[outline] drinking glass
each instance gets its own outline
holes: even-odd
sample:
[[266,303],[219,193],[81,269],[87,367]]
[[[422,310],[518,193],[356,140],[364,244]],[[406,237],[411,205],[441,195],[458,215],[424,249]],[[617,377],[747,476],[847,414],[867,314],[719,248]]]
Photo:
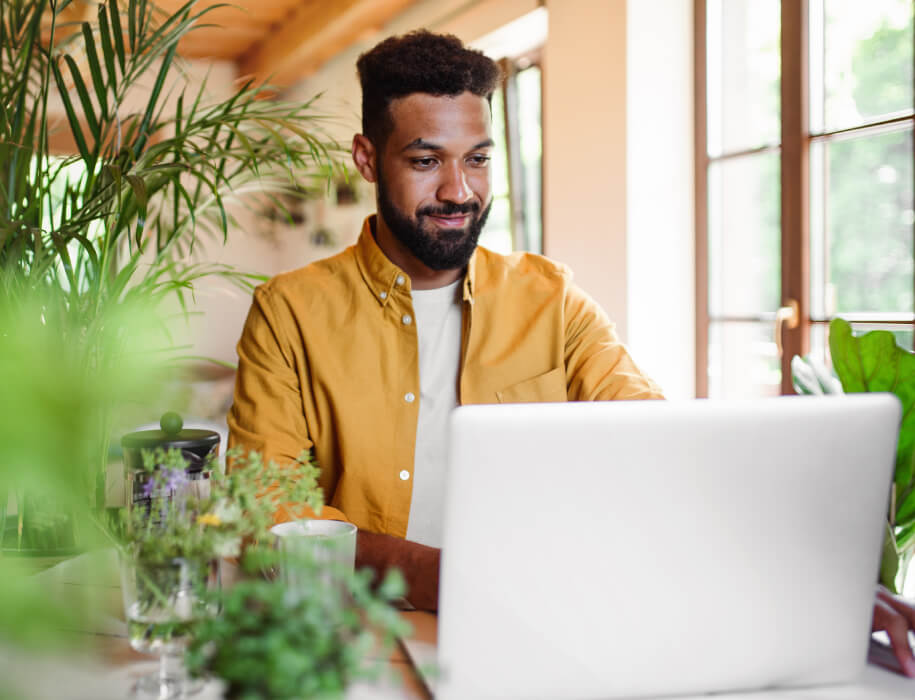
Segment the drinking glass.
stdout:
[[164,700],[183,697],[199,690],[203,684],[189,680],[183,664],[183,656],[191,635],[194,624],[211,612],[203,595],[208,586],[218,585],[218,569],[215,564],[178,558],[165,561],[147,562],[123,554],[120,559],[122,589],[130,646],[139,652],[159,656],[159,671],[142,677],[136,682],[137,697]]
[[353,524],[334,520],[307,519],[282,523],[271,527],[270,532],[277,537],[276,543],[282,553],[290,557],[306,556],[320,566],[337,568],[344,572],[354,571],[357,527]]
[[310,589],[314,595],[315,589],[331,590],[336,587],[338,593],[345,594],[347,578],[354,572],[357,529],[355,525],[338,521],[314,519],[275,524],[269,531],[276,536],[275,546],[279,551],[279,575],[289,588],[291,596],[307,595]]

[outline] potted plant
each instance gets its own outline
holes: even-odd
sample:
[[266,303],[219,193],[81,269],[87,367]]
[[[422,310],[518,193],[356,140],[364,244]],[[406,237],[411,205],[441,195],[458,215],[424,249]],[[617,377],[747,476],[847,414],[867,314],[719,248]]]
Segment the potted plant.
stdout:
[[[114,323],[118,308],[134,308],[148,320],[146,328],[157,328],[156,310],[164,299],[175,296],[183,305],[196,280],[205,275],[223,275],[249,287],[254,278],[225,266],[190,262],[188,257],[201,236],[228,237],[233,226],[231,202],[250,190],[296,194],[312,190],[334,170],[338,146],[324,136],[314,102],[286,103],[267,98],[269,87],[245,83],[227,99],[211,99],[205,83],[191,84],[177,54],[178,43],[211,8],[197,10],[192,0],[171,16],[144,0],[108,0],[96,6],[73,0],[12,0],[0,4],[0,305],[15,313],[25,308],[56,334],[55,347],[79,359],[83,371],[101,381],[125,362],[130,332]],[[90,453],[70,456],[81,472],[82,490],[99,509],[104,501],[104,482],[111,428],[112,401],[102,401],[92,416]],[[30,518],[43,495],[16,489],[19,509],[14,546],[21,547],[28,523],[45,524],[43,537],[61,536],[53,519]],[[55,156],[50,145],[63,132],[76,151],[64,157]],[[163,333],[146,347],[159,352],[169,346]],[[0,515],[5,507],[10,483],[0,483]],[[53,107],[59,101],[63,114],[56,116]]]
[[837,318],[830,323],[829,340],[830,355],[837,378],[812,358],[793,357],[791,364],[795,390],[800,394],[887,392],[895,394],[902,404],[902,416],[897,447],[894,478],[887,517],[886,533],[880,571],[880,582],[895,593],[904,585],[906,571],[915,551],[915,354],[899,346],[890,331],[876,330],[856,337],[847,321]]
[[189,478],[188,462],[180,449],[142,449],[142,463],[149,476],[141,482],[146,492],[142,500],[128,504],[116,534],[119,551],[122,590],[130,644],[136,650],[160,655],[160,671],[139,681],[142,690],[155,697],[180,697],[186,689],[180,658],[198,623],[218,610],[207,600],[206,589],[219,584],[218,563],[221,558],[242,556],[243,544],[265,539],[278,502],[306,503],[319,513],[323,495],[317,484],[317,470],[305,452],[293,469],[263,464],[258,454],[233,454],[233,470],[221,473],[212,454],[206,466],[210,476],[204,481]]
[[[304,452],[292,469],[263,463],[258,453],[232,452],[232,470],[223,474],[213,462],[206,489],[188,478],[187,461],[178,449],[143,450],[143,462],[151,477],[145,482],[148,498],[126,510],[120,533],[122,587],[130,642],[137,651],[160,654],[161,670],[145,681],[153,697],[180,697],[187,682],[179,661],[187,646],[188,669],[197,676],[213,675],[226,681],[229,697],[264,698],[329,697],[342,692],[352,680],[367,676],[366,657],[380,638],[389,645],[404,626],[388,602],[403,594],[403,579],[394,573],[373,591],[370,574],[336,567],[300,549],[295,556],[274,549],[269,531],[274,510],[280,502],[304,503],[319,513],[323,498],[317,483],[318,469]],[[238,558],[247,578],[224,588],[219,584],[215,562],[224,557]],[[275,567],[296,567],[296,576],[264,577]]]

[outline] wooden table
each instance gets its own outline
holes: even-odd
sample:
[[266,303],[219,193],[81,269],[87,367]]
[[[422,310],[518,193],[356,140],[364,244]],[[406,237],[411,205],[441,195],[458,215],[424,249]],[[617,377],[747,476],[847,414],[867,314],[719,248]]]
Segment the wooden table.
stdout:
[[[83,555],[58,565],[34,577],[36,584],[44,587],[50,595],[65,596],[86,612],[84,623],[66,632],[82,649],[75,655],[38,657],[20,650],[0,648],[0,675],[6,683],[21,681],[24,697],[37,700],[124,700],[137,677],[155,670],[156,660],[133,651],[128,644],[114,550],[104,550]],[[870,664],[854,684],[805,689],[773,690],[759,692],[716,694],[717,700],[894,700],[915,697],[915,682]],[[374,658],[384,666],[384,678],[378,683],[356,685],[347,693],[347,700],[427,700],[430,696],[402,648],[396,647],[389,655]],[[437,619],[433,614],[421,612],[402,612],[402,616],[414,628],[411,637],[432,644],[436,643]],[[197,700],[215,700],[223,695],[219,682],[211,682],[198,694],[191,697]],[[696,696],[680,700],[703,700],[709,696]]]
[[[130,695],[130,690],[138,677],[156,671],[157,659],[137,652],[129,646],[115,550],[99,550],[65,561],[33,577],[36,585],[82,612],[74,629],[62,631],[63,640],[73,642],[67,654],[37,656],[20,650],[0,648],[0,678],[18,685],[24,697],[45,700],[122,700]],[[428,700],[429,695],[407,656],[398,644],[387,655],[368,658],[381,666],[382,678],[377,682],[356,684],[347,694],[347,700]],[[400,613],[421,639],[431,642],[435,640],[436,618],[430,613],[407,611]],[[197,694],[191,696],[192,700],[215,700],[222,697],[223,686],[217,681],[211,681]]]

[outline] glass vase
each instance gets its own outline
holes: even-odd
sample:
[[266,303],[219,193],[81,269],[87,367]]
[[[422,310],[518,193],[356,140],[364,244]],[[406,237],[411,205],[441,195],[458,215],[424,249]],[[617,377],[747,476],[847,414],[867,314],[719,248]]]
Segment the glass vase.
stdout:
[[122,554],[120,560],[122,591],[130,645],[139,652],[159,656],[158,672],[139,678],[135,690],[137,698],[154,698],[164,700],[184,697],[200,689],[202,683],[190,680],[183,665],[183,656],[197,622],[212,612],[205,594],[207,589],[219,585],[218,567],[215,563],[194,561],[178,558],[163,561],[147,562]]

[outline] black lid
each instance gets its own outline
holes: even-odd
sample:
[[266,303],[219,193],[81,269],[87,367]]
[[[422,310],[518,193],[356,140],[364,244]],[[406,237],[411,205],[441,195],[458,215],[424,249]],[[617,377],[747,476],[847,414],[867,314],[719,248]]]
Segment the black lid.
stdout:
[[121,445],[125,448],[153,448],[160,447],[164,449],[173,448],[207,452],[219,443],[220,438],[219,433],[211,430],[197,429],[183,429],[176,433],[166,433],[162,429],[137,431],[124,435],[121,439]]

